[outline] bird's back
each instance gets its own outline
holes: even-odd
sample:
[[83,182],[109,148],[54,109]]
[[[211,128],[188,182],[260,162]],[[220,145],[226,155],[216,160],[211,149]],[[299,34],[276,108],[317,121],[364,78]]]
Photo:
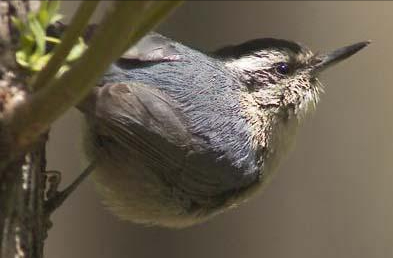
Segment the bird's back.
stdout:
[[[130,51],[121,59],[112,65],[90,97],[82,105],[88,105],[92,115],[86,112],[88,126],[95,126],[88,145],[92,158],[99,159],[101,171],[96,174],[96,179],[109,203],[120,203],[111,209],[124,217],[133,216],[133,220],[156,220],[154,210],[160,210],[160,217],[165,218],[163,203],[169,213],[197,214],[196,218],[213,213],[221,207],[231,205],[228,200],[258,181],[260,169],[257,164],[257,153],[251,144],[251,133],[241,110],[239,101],[242,88],[240,83],[232,73],[226,69],[222,62],[156,34],[149,36],[160,42],[146,47],[146,41],[140,49]],[[140,214],[122,207],[136,207]],[[169,220],[163,224],[170,224],[171,215],[167,213]],[[114,195],[114,193],[123,192],[124,196]],[[125,163],[128,171],[123,171]]]
[[215,154],[217,159],[227,159],[234,167],[239,169],[238,174],[253,174],[254,180],[257,175],[258,168],[255,164],[255,157],[251,149],[250,136],[246,120],[241,113],[242,109],[239,102],[242,85],[232,73],[218,60],[165,38],[164,43],[160,42],[160,46],[168,44],[172,47],[170,55],[175,60],[160,58],[163,60],[148,61],[135,59],[121,59],[110,68],[103,78],[101,84],[109,84],[122,82],[127,84],[138,83],[159,90],[175,102],[176,108],[183,118],[188,131],[192,134],[198,144],[207,151]]

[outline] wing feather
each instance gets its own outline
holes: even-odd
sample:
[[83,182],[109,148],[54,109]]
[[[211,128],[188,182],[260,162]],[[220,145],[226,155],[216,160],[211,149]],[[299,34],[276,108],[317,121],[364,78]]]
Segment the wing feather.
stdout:
[[130,148],[138,152],[141,156],[145,156],[149,161],[161,168],[173,166],[170,170],[180,169],[186,152],[192,147],[191,140],[191,136],[184,125],[181,116],[176,110],[176,103],[163,93],[157,89],[140,84],[134,83],[132,84],[111,84],[96,88],[94,93],[95,97],[90,97],[89,102],[96,102],[94,103],[83,103],[86,105],[95,106],[94,115],[94,119],[98,119],[97,123],[98,127],[96,131],[98,135],[112,139],[116,144],[123,145],[125,149]]

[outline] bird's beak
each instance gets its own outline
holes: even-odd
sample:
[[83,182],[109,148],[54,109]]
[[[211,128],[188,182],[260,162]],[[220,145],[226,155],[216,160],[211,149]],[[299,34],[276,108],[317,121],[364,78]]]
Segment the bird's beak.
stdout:
[[365,47],[370,44],[370,41],[363,41],[365,42],[360,42],[349,46],[343,47],[333,51],[323,54],[316,55],[313,59],[312,69],[314,73],[319,73],[329,67],[343,60],[344,60],[353,55]]

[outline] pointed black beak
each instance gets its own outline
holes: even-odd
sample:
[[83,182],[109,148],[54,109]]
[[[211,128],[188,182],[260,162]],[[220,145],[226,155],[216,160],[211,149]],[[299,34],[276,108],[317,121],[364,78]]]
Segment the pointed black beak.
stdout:
[[313,72],[315,73],[319,73],[329,67],[339,62],[344,60],[353,55],[371,43],[370,41],[363,41],[365,42],[360,42],[349,46],[343,47],[328,53],[316,55],[314,58],[313,65]]

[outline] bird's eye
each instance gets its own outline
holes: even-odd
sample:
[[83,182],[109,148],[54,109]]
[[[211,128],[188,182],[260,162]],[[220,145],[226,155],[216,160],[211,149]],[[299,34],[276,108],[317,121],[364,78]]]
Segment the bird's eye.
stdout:
[[276,71],[280,74],[285,75],[289,74],[291,69],[290,68],[289,64],[285,63],[278,63],[276,66]]

